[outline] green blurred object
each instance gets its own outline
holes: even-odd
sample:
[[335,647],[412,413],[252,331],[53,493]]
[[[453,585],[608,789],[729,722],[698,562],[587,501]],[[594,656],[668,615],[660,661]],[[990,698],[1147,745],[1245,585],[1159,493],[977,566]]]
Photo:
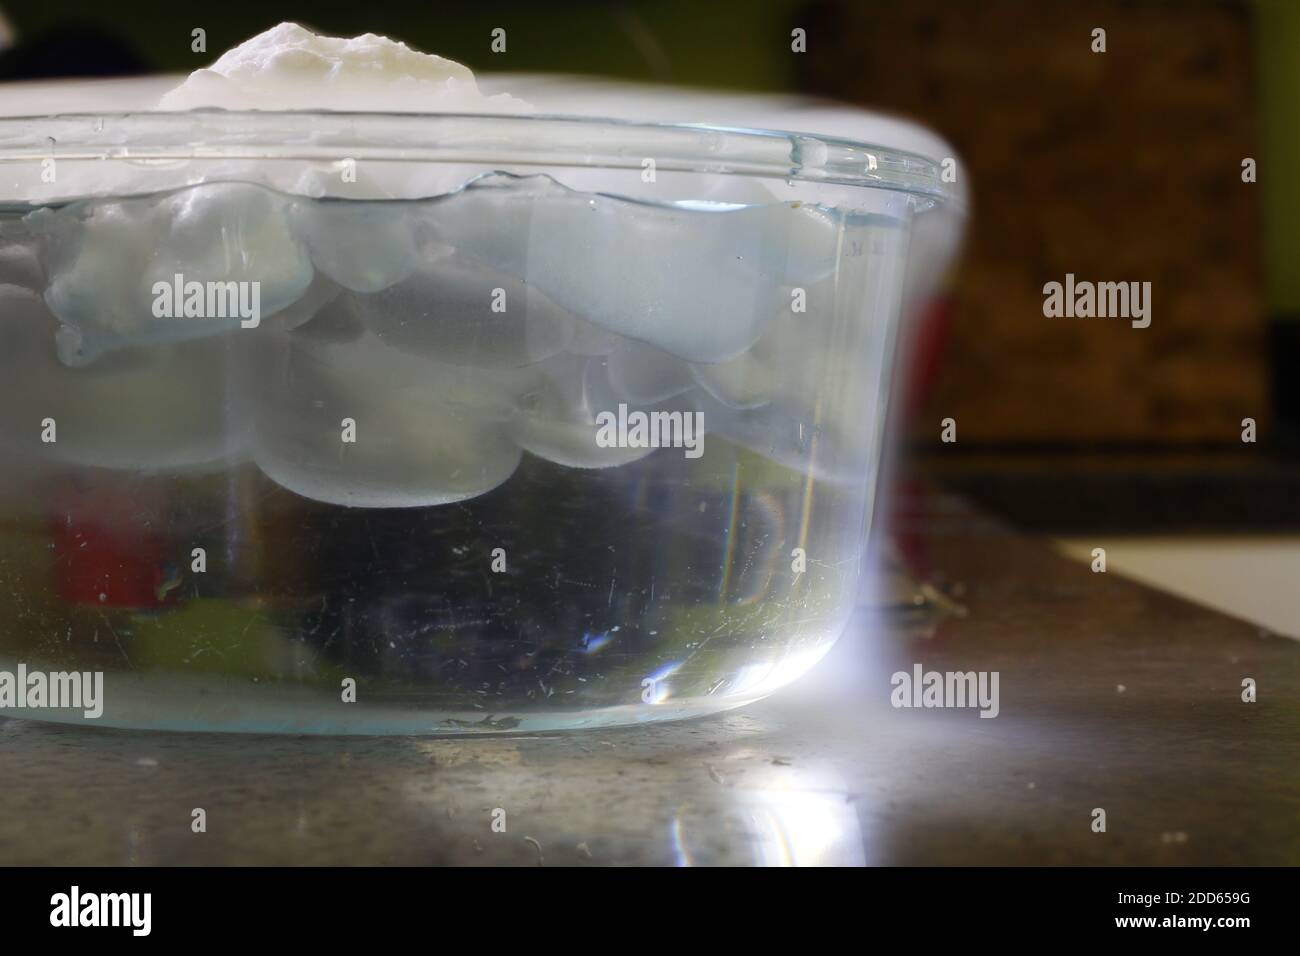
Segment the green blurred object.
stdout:
[[1300,215],[1300,181],[1294,173],[1300,166],[1300,1],[1294,0],[1257,0],[1257,44],[1261,85],[1262,147],[1258,165],[1259,185],[1263,191],[1265,224],[1266,288],[1271,313],[1300,323],[1300,233],[1295,224]]
[[327,685],[336,684],[343,671],[339,668],[323,663],[305,642],[291,640],[271,622],[264,610],[253,607],[242,607],[224,600],[196,599],[169,613],[136,615],[131,628],[130,657],[133,668],[145,667],[191,673],[212,673],[235,677],[272,680],[286,671],[297,673],[303,682],[320,681]]

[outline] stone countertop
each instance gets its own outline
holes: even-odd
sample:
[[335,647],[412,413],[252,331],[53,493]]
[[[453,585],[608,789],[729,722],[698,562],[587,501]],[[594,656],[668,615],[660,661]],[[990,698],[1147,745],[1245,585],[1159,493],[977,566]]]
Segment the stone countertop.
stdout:
[[[149,733],[85,729],[0,718],[0,864],[1084,864],[1300,864],[1300,644],[1071,561],[976,515],[951,498],[925,494],[896,523],[893,538],[910,571],[937,592],[939,610],[907,610],[880,599],[863,605],[845,637],[811,675],[767,701],[719,717],[639,728],[554,735],[457,738],[304,738]],[[975,710],[893,709],[890,676],[919,662],[927,671],[998,671],[1000,713],[982,720]],[[1245,676],[1257,681],[1258,702],[1240,701]],[[207,832],[191,833],[192,810],[206,810]],[[1106,811],[1106,833],[1092,832],[1095,807]],[[497,809],[504,810],[505,833],[492,830]]]

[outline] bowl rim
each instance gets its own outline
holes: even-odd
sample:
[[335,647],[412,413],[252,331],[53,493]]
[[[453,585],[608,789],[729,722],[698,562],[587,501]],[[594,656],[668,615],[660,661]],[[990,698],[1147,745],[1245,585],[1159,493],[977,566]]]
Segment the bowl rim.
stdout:
[[868,142],[790,131],[688,123],[644,122],[555,114],[360,112],[317,110],[276,111],[200,109],[187,111],[80,112],[0,117],[0,170],[7,164],[49,159],[155,161],[239,159],[453,163],[501,163],[516,166],[555,166],[640,169],[649,158],[659,170],[777,178],[793,181],[893,190],[962,207],[965,194],[943,176],[943,160]]

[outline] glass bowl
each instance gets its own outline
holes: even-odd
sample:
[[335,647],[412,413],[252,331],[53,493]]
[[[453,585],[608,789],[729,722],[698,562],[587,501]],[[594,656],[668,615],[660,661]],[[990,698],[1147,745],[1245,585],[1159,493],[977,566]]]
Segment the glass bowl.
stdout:
[[837,639],[852,609],[867,537],[899,321],[946,265],[963,207],[936,158],[845,140],[788,133],[554,117],[199,111],[0,118],[0,714],[134,728],[247,732],[466,734],[568,729],[695,716],[755,701],[810,669]]

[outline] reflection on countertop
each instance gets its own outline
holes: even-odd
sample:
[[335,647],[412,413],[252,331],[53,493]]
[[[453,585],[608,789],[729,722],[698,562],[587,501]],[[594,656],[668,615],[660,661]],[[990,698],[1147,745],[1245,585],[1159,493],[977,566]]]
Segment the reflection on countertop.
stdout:
[[[610,731],[482,738],[300,738],[135,733],[0,720],[0,864],[662,864],[1297,864],[1300,857],[1300,644],[1071,561],[972,512],[956,499],[928,493],[912,497],[894,525],[895,554],[940,600],[922,614],[889,597],[866,602],[845,637],[813,674],[770,700],[714,719]],[[919,663],[927,670],[1000,672],[999,717],[981,720],[975,710],[893,709],[890,675]],[[1242,679],[1256,681],[1258,702],[1241,702]],[[191,831],[196,808],[205,810],[206,833]],[[1093,832],[1096,808],[1106,810],[1107,832]]]

